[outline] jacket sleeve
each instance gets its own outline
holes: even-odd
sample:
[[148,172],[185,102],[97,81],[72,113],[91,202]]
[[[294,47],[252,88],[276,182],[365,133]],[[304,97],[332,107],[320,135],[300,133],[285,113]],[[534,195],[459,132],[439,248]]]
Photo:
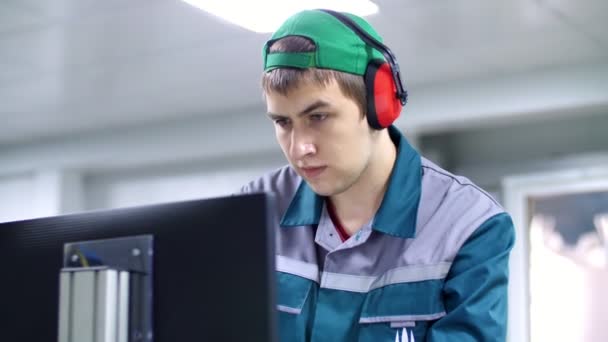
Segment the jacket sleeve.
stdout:
[[459,251],[454,260],[445,282],[443,292],[446,315],[434,323],[427,333],[427,342],[446,342],[450,341],[469,342],[501,342],[506,340],[507,316],[508,258],[515,239],[515,234],[512,220],[508,214],[503,213],[490,218],[477,229],[468,239]]

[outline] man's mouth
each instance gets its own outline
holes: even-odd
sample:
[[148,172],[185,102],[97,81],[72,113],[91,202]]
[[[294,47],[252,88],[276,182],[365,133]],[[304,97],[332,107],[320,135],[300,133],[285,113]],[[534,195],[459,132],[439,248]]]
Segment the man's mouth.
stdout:
[[316,167],[301,167],[300,169],[305,178],[309,178],[309,179],[318,177],[327,167],[325,166],[318,166]]

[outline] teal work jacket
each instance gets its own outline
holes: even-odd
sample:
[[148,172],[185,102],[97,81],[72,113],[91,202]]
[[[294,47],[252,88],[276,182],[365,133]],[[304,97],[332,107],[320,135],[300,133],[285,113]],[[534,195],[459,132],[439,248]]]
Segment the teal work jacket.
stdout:
[[465,342],[504,341],[506,333],[508,266],[509,254],[514,242],[514,228],[510,217],[493,198],[467,179],[447,172],[418,154],[395,127],[389,127],[389,133],[397,148],[397,156],[381,206],[373,219],[347,240],[342,242],[328,214],[324,198],[318,195],[288,166],[269,173],[245,186],[241,192],[270,192],[276,198],[276,263],[280,340],[284,342],[356,342],[424,342]]

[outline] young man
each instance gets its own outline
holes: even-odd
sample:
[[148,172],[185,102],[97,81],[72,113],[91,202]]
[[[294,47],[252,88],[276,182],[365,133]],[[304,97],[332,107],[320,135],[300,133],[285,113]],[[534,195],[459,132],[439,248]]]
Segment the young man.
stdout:
[[399,113],[405,98],[390,50],[382,48],[378,35],[364,19],[351,15],[315,10],[300,12],[287,20],[264,47],[264,72],[262,82],[269,118],[273,121],[278,142],[290,165],[268,174],[244,187],[243,192],[272,192],[277,200],[277,252],[278,304],[281,341],[406,341],[433,342],[504,341],[506,332],[508,257],[514,241],[514,229],[510,218],[492,198],[465,178],[455,176],[421,157],[391,123]]

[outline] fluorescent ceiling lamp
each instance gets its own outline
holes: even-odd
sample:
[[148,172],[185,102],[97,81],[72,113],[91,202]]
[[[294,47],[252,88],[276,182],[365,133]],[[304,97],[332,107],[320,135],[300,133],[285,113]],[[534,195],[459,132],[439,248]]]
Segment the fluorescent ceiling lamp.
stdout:
[[201,9],[221,18],[252,31],[260,33],[266,33],[275,31],[283,21],[293,14],[302,10],[322,8],[351,13],[360,16],[367,16],[378,12],[378,6],[370,0],[261,0],[254,1],[252,0],[182,0],[185,2],[197,8]]

